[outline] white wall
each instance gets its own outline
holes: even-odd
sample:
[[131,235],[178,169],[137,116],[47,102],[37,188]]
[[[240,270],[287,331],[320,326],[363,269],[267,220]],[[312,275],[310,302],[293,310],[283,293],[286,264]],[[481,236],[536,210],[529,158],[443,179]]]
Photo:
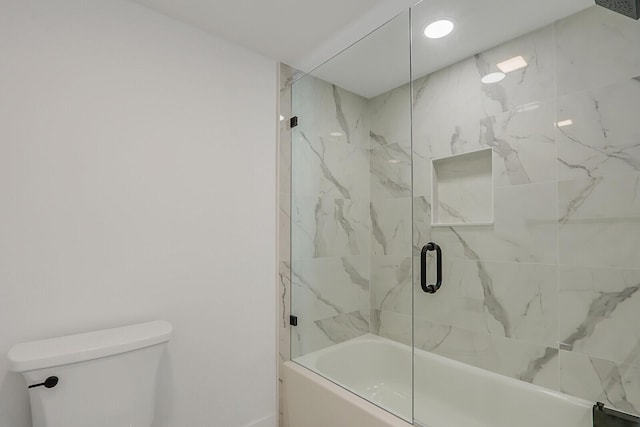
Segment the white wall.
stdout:
[[161,318],[172,322],[176,331],[163,367],[156,427],[275,425],[276,398],[275,301],[275,135],[276,63],[124,0],[0,0],[0,427],[29,427],[28,397],[21,377],[7,372],[6,351],[17,342]]

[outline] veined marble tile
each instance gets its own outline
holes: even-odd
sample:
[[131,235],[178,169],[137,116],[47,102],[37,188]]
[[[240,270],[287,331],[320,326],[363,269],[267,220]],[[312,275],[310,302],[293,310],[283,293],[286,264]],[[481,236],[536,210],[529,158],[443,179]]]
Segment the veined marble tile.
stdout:
[[[479,72],[476,66],[474,57],[414,81],[413,148],[417,155],[427,159],[472,151],[481,148],[478,143],[480,134],[479,125],[481,119],[492,114],[485,112],[482,103],[483,98]],[[495,108],[490,109],[495,113],[503,111],[498,103]]]
[[368,256],[329,258],[299,260],[292,265],[291,311],[295,314],[308,320],[320,320],[355,311],[369,312],[369,260]]
[[369,127],[366,121],[366,99],[311,76],[305,76],[294,83],[292,87],[292,114],[299,117],[299,125],[292,130],[292,172],[292,185],[291,190],[294,196],[322,196],[348,199],[369,197],[370,186],[369,181]]
[[434,170],[433,179],[433,216],[434,224],[453,224],[488,223],[493,221],[493,203],[492,150],[489,149],[454,157],[434,160],[433,165]]
[[[610,86],[572,94],[558,99],[558,122],[572,120],[572,125],[558,127],[558,168],[560,179],[584,178],[626,172],[632,173],[640,171],[640,122],[637,115],[640,110],[640,70],[637,78],[622,81]],[[640,41],[640,31],[637,36]]]
[[558,182],[559,202],[559,220],[561,224],[594,220],[617,220],[622,221],[640,217],[640,173],[630,173],[628,174],[618,174],[599,177],[562,181]]
[[279,261],[289,261],[291,257],[291,217],[290,210],[291,196],[287,193],[279,192],[278,196],[279,200],[278,225],[278,251]]
[[369,171],[370,167],[370,150],[352,145],[332,142],[325,137],[316,137],[306,134],[303,128],[300,126],[293,129],[292,134],[292,192],[295,197],[308,196],[316,196],[342,198],[347,199],[369,197],[370,185]]
[[[553,26],[548,26],[507,42],[497,47],[481,53],[474,58],[481,77],[489,73],[499,71],[496,64],[515,57],[520,56],[527,62],[527,67],[508,73],[505,79],[496,84],[483,84],[477,80],[484,96],[484,111],[492,113],[504,112],[516,110],[535,102],[541,102],[551,100],[555,97],[555,71],[556,67],[555,58],[554,31]],[[496,103],[500,104],[501,110],[495,112]]]
[[559,240],[559,259],[561,264],[595,267],[640,268],[640,174],[634,173],[558,182],[560,235]]
[[[483,148],[480,142],[480,124],[482,120],[505,112],[526,111],[536,104],[553,99],[555,95],[553,27],[548,27],[529,34],[419,79],[414,82],[414,111],[413,120],[414,150],[424,157],[439,157],[471,151]],[[491,72],[498,71],[496,63],[521,55],[528,63],[527,67],[508,74],[502,82],[489,85],[481,83],[481,77]]]
[[[426,320],[416,320],[414,327],[415,347],[474,366],[527,382],[553,389],[559,389],[558,374],[558,349],[538,346],[512,339],[493,336],[486,334],[473,332],[451,326],[442,325]],[[428,372],[419,372],[420,367],[416,365],[416,378],[428,376]],[[544,363],[539,362],[544,359]]]
[[280,89],[281,93],[287,90],[290,90],[293,83],[305,75],[305,73],[289,65],[284,63],[280,63]]
[[294,196],[292,210],[292,256],[294,260],[311,258],[330,257],[349,255],[368,255],[370,250],[370,208],[368,200],[352,200]]
[[411,198],[399,198],[392,199],[372,201],[370,205],[371,223],[371,253],[373,256],[382,255],[401,255],[410,256],[412,250],[411,239],[412,227],[411,204]]
[[411,143],[411,107],[410,86],[406,84],[369,100],[367,104],[367,122],[370,126],[370,141],[372,145],[382,145],[397,144],[409,151]]
[[[412,346],[413,326],[413,320],[411,316],[407,314],[398,313],[390,311],[382,311],[375,309],[371,309],[372,324],[370,332],[377,335],[402,343],[406,345]],[[376,323],[372,323],[374,318]]]
[[366,121],[366,113],[367,99],[327,82],[307,74],[292,84],[292,114],[299,117],[299,128],[311,139],[323,138],[332,142],[368,148],[369,144],[369,127]]
[[412,192],[414,197],[419,196],[427,197],[427,200],[431,200],[432,182],[431,163],[431,159],[424,157],[418,152],[414,150],[412,159],[413,185]]
[[287,120],[286,119],[279,122],[280,129],[278,149],[279,151],[278,157],[279,191],[285,193],[290,193],[291,189],[291,130],[289,129]]
[[288,127],[288,123],[286,119],[279,122],[280,129],[278,149],[279,149],[278,169],[279,179],[279,192],[289,194],[291,191],[291,131]]
[[369,313],[364,311],[356,311],[339,315],[331,318],[316,320],[315,323],[327,336],[332,342],[337,343],[358,337],[369,332]]
[[414,124],[415,131],[419,134],[423,134],[423,138],[416,137],[414,141],[414,168],[419,167],[414,172],[414,188],[423,188],[419,194],[430,194],[424,191],[423,183],[431,178],[426,170],[430,167],[429,162],[420,162],[421,158],[434,157],[443,157],[492,147],[495,185],[501,186],[553,181],[556,177],[555,109],[552,103],[535,102],[508,112],[484,117],[481,110],[469,121],[464,122],[455,114],[456,124],[449,128],[440,124],[435,124],[424,130],[419,129],[424,126],[420,121]]
[[339,343],[362,335],[368,333],[369,329],[369,313],[354,311],[354,312],[341,314],[327,318],[313,321],[305,316],[298,316],[298,326],[290,328],[292,332],[291,337],[292,344],[291,351],[292,360],[303,355],[326,348]]
[[640,75],[640,50],[637,45],[640,38],[640,25],[634,20],[604,8],[595,5],[589,9],[559,21],[555,25],[556,30],[558,95],[599,87]]
[[289,323],[291,292],[291,286],[290,267],[288,261],[279,261],[279,272],[278,303],[279,347],[278,345],[280,360],[283,361],[290,360],[290,328]]
[[589,268],[560,266],[560,316],[559,321],[561,343],[565,349],[587,354],[592,357],[609,360],[620,364],[640,366],[640,270],[593,269]]
[[554,182],[495,188],[495,221],[493,226],[432,227],[432,240],[441,246],[445,257],[458,257],[476,260],[505,262],[503,261],[551,264],[557,263],[557,230],[556,213],[557,209],[556,188]]
[[371,199],[381,199],[411,197],[411,103],[409,85],[407,84],[369,100],[368,109],[368,121],[370,125],[371,163]]
[[[279,120],[278,163],[279,186],[278,199],[279,203],[278,222],[278,304],[277,308],[278,318],[278,350],[280,363],[290,360],[291,354],[290,350],[291,346],[289,323],[291,287],[290,265],[291,249],[290,204],[291,198],[290,194],[291,186],[291,133],[289,127],[288,119],[291,115],[291,82],[297,70],[284,64],[279,65],[280,87],[279,110],[283,120]],[[279,409],[284,412],[286,404],[281,394]]]
[[[383,144],[373,143],[370,153],[370,171],[371,197],[373,200],[394,198],[411,197],[412,193],[411,180],[411,171],[412,161],[410,148],[404,147],[397,142]],[[373,140],[377,136],[372,136]]]
[[412,257],[400,256],[375,256],[371,258],[371,277],[370,308],[382,311],[390,311],[398,313],[412,314]]
[[335,345],[347,339],[354,338],[363,334],[367,333],[369,328],[367,318],[363,313],[355,312],[351,313],[345,313],[324,319],[316,320],[312,320],[302,315],[298,316],[298,326],[291,328],[291,358],[294,359],[300,356]]
[[595,358],[579,353],[560,350],[560,371],[561,391],[594,402],[600,401],[609,406],[628,413],[640,414],[640,368],[616,363],[609,361]]
[[534,103],[522,109],[486,118],[481,121],[481,137],[485,145],[493,148],[493,173],[496,186],[525,184],[552,181],[556,179],[556,143],[554,122],[555,118],[553,104],[547,103]]
[[380,325],[380,314],[379,310],[375,309],[370,309],[370,315],[369,332],[376,335],[379,335]]
[[429,199],[425,196],[413,197],[413,256],[419,256],[424,245],[431,241],[431,205]]
[[279,110],[280,115],[279,126],[278,157],[279,179],[279,192],[290,194],[291,190],[291,131],[289,125],[289,118],[292,116],[291,111],[292,105],[290,80],[294,72],[292,68],[284,64],[280,64],[280,87]]
[[[443,264],[443,286],[436,295],[426,294],[420,290],[419,267],[414,276],[416,291],[414,309],[416,318],[420,318],[470,331],[515,339],[533,344],[552,347],[558,344],[557,328],[558,308],[557,267],[553,265],[485,262],[445,257]],[[427,267],[433,272],[434,263],[430,262]],[[416,258],[414,265],[419,262]]]
[[[438,71],[430,76],[428,81],[429,93],[423,93],[415,102],[413,121],[413,150],[418,157],[428,159],[453,155],[480,149],[480,123],[483,118],[491,115],[484,112],[481,106],[469,99],[458,100],[455,93],[451,93],[456,85],[447,81],[448,73]],[[481,78],[472,74],[471,76],[460,76],[460,85],[466,85],[468,80]],[[473,67],[467,64],[472,60],[468,60],[463,63],[452,67],[461,66],[461,72]],[[456,75],[460,73],[453,68],[450,73]]]

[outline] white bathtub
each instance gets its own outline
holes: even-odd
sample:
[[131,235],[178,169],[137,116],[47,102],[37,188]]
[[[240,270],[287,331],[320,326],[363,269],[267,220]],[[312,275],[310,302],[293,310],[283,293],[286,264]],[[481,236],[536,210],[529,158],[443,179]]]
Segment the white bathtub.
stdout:
[[[369,334],[299,358],[285,364],[285,390],[287,402],[287,419],[289,427],[389,427],[408,427],[412,419],[411,390],[413,386],[411,366],[412,348],[381,337]],[[477,368],[420,350],[415,350],[415,420],[417,425],[434,427],[592,427],[591,407],[593,403]],[[406,422],[377,407],[377,405],[401,416]],[[376,404],[372,404],[346,391],[342,387]]]

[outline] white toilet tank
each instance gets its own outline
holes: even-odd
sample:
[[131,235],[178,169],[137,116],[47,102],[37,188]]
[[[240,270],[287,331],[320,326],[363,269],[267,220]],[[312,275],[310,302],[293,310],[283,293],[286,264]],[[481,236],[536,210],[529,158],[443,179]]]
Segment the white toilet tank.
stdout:
[[22,373],[29,387],[33,427],[150,427],[154,417],[156,383],[160,359],[172,332],[172,326],[163,320],[129,326],[20,344],[13,347],[8,354],[9,366],[12,371]]

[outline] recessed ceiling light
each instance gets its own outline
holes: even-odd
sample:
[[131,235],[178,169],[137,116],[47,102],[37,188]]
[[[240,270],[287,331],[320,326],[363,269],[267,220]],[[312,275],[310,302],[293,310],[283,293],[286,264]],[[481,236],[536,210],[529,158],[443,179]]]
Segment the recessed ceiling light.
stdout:
[[284,116],[280,115],[279,118],[280,121],[284,121],[285,117],[284,119]]
[[447,19],[441,19],[433,22],[426,26],[424,31],[424,35],[428,38],[433,39],[437,39],[442,38],[448,35],[453,31],[454,27],[453,22]]
[[341,132],[334,132],[330,133],[330,136],[335,137],[339,137],[343,136],[343,133]]
[[569,126],[573,124],[573,121],[570,119],[566,120],[565,120],[557,122],[557,127],[562,127]]
[[485,75],[482,79],[481,78],[482,83],[489,84],[491,84],[499,82],[503,80],[506,76],[504,73],[500,72],[496,72]]
[[506,60],[497,64],[497,66],[503,73],[507,73],[521,69],[527,67],[528,64],[522,56],[516,56],[516,57]]

